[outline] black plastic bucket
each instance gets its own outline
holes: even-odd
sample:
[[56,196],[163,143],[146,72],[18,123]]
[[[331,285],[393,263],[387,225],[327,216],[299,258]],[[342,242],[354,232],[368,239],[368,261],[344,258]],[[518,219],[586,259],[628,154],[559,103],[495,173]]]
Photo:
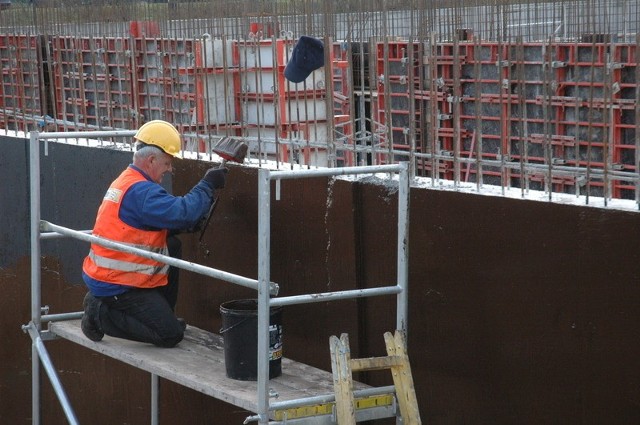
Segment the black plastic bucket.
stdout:
[[[253,299],[228,301],[220,305],[220,309],[222,320],[222,328],[220,332],[223,336],[225,363],[227,377],[238,380],[249,381],[257,381],[257,349],[258,309],[257,300]],[[270,339],[269,348],[269,378],[271,379],[281,375],[281,361],[283,348],[282,341],[282,307],[271,307],[270,316],[269,335]]]

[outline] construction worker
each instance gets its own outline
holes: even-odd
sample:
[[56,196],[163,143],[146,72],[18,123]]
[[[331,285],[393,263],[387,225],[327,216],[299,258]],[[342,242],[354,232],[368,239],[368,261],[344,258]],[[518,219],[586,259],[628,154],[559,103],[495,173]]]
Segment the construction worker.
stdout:
[[[172,171],[172,159],[181,151],[181,136],[174,126],[165,121],[153,120],[141,126],[134,137],[136,141],[133,161],[109,187],[99,208],[93,232],[96,236],[148,251],[180,258],[180,240],[174,235],[184,231],[196,231],[209,211],[215,190],[225,187],[226,168],[210,168],[197,184],[184,196],[172,196],[160,184],[164,174]],[[178,291],[178,268],[134,254],[108,248],[94,243],[83,263],[83,279],[89,290],[83,301],[84,312],[80,326],[86,337],[97,342],[105,335],[153,344],[162,347],[173,347],[183,339],[186,322],[174,314]]]

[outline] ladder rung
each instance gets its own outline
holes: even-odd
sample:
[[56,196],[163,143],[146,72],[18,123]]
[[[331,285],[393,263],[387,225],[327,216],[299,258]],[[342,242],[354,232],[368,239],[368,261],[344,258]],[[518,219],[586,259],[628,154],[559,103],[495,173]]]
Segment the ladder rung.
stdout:
[[360,371],[379,370],[388,369],[395,366],[399,366],[403,365],[403,359],[398,356],[389,356],[385,357],[375,357],[369,358],[351,359],[350,364],[352,371]]

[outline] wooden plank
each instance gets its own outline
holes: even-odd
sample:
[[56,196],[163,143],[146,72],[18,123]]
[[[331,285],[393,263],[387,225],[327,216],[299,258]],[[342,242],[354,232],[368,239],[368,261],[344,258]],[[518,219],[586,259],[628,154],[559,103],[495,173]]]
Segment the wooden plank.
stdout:
[[[159,348],[151,345],[105,336],[101,342],[94,342],[85,337],[80,328],[80,320],[50,322],[49,330],[60,337],[148,372],[255,413],[257,409],[257,382],[233,380],[227,377],[224,362],[223,338],[219,335],[211,333],[192,326],[187,327],[184,340],[174,348]],[[269,387],[278,394],[278,401],[296,400],[302,398],[329,394],[333,394],[333,374],[286,358],[282,358],[282,375],[269,381]],[[367,388],[365,384],[357,383],[357,388]]]

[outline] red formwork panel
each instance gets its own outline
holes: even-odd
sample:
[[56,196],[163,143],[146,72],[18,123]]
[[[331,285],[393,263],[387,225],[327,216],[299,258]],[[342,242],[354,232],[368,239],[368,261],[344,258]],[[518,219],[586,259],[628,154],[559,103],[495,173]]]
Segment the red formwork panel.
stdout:
[[415,95],[415,91],[421,89],[420,70],[419,66],[422,55],[422,45],[418,43],[412,43],[387,40],[376,44],[376,57],[375,61],[377,80],[377,96],[374,109],[374,132],[379,138],[378,150],[386,150],[390,153],[377,155],[377,163],[393,162],[404,159],[405,155],[411,152],[421,152],[423,143],[420,123],[423,112],[419,105],[420,101]]
[[[528,74],[518,78],[510,78],[510,85],[527,93],[526,99],[533,99],[527,110],[537,112],[518,123],[519,128],[527,128],[527,136],[512,141],[528,148],[527,155],[532,156],[529,150],[537,150],[537,162],[554,166],[589,168],[595,171],[635,171],[635,90],[636,78],[635,46],[622,44],[590,43],[542,43],[523,47],[513,47],[514,62],[518,63],[518,49],[528,49],[530,53],[525,56],[537,56],[537,61],[527,60]],[[554,191],[574,192],[587,190],[598,195],[617,197],[629,197],[629,185],[621,180],[604,181],[597,177],[585,183],[588,187],[581,189],[574,176],[561,179],[555,178],[552,183]],[[511,122],[516,122],[517,113],[508,114]],[[540,74],[536,81],[531,76],[532,71]],[[516,96],[514,109],[519,101]]]
[[[636,141],[638,108],[636,98],[638,67],[637,45],[627,43],[579,42],[502,43],[473,40],[454,43],[424,43],[419,63],[422,84],[413,83],[413,73],[405,69],[393,70],[407,62],[408,43],[398,42],[377,44],[378,96],[375,115],[377,122],[385,131],[381,133],[382,146],[402,147],[401,133],[406,131],[406,116],[417,118],[416,140],[422,136],[424,150],[417,143],[415,153],[433,153],[428,160],[418,161],[417,172],[424,171],[431,176],[436,169],[439,177],[474,181],[481,178],[486,183],[577,193],[588,191],[599,196],[634,197],[635,184],[613,176],[605,181],[601,176],[604,171],[636,171]],[[555,167],[579,167],[594,170],[589,181],[570,176],[551,175],[546,171],[522,173],[518,167],[505,167],[505,162],[537,164],[551,171]],[[474,160],[496,160],[496,166],[479,166]],[[415,99],[420,103],[410,104],[408,99]],[[470,163],[461,163],[460,159],[469,159]]]
[[198,139],[198,150],[205,152],[209,151],[208,147],[209,135],[222,136],[239,136],[241,128],[239,121],[241,103],[238,94],[240,87],[238,72],[238,66],[239,62],[237,44],[234,40],[223,38],[205,38],[194,41],[193,47],[194,55],[193,65],[179,70],[182,75],[193,76],[194,92],[181,93],[183,97],[191,100],[193,104],[192,119],[192,125],[195,132],[200,135],[205,136]]
[[418,61],[418,66],[420,70],[421,82],[420,86],[415,88],[414,95],[415,99],[419,101],[417,107],[420,111],[420,127],[423,140],[421,154],[428,153],[430,158],[417,158],[416,171],[419,175],[449,179],[454,178],[454,164],[449,158],[453,156],[457,146],[454,140],[462,137],[462,129],[455,127],[457,109],[451,100],[454,99],[453,81],[456,75],[454,71],[464,64],[466,59],[463,51],[455,52],[452,45],[432,42],[425,42],[422,54]]
[[[276,39],[274,43],[271,39],[263,40],[238,40],[240,89],[239,95],[244,107],[243,120],[250,125],[296,125],[301,122],[320,121],[326,120],[327,112],[324,105],[327,93],[326,87],[327,83],[326,78],[330,78],[331,66],[326,66],[315,71],[304,81],[296,84],[287,80],[284,75],[284,71],[291,56],[295,41],[290,39]],[[265,112],[260,117],[258,110]]]
[[138,122],[133,93],[131,52],[128,38],[108,38],[53,36],[50,40],[51,73],[50,77],[53,89],[53,115],[60,120],[60,127],[82,129],[93,128],[113,128],[128,129],[135,128]]
[[[350,166],[357,165],[357,157],[354,144],[351,101],[352,91],[351,73],[349,55],[349,45],[345,42],[337,42],[332,44],[332,68],[333,100],[334,108],[333,112],[334,136],[337,145],[336,154],[336,161],[339,166]],[[346,147],[341,150],[340,147]]]
[[40,60],[38,52],[39,47],[38,36],[18,35],[5,35],[0,35],[0,68],[2,72],[2,81],[0,85],[0,121],[4,129],[27,131],[37,128],[37,124],[41,121],[43,113],[40,78]]
[[[263,139],[327,140],[326,132],[318,129],[327,123],[327,97],[326,76],[331,76],[336,98],[342,99],[331,112],[338,118],[334,138],[352,140],[351,126],[344,117],[350,112],[346,92],[349,88],[348,77],[348,61],[340,48],[334,48],[335,59],[328,65],[310,75],[303,83],[295,84],[285,79],[284,72],[296,41],[290,38],[264,39],[256,37],[240,40],[207,37],[193,42],[194,60],[193,65],[178,69],[181,75],[193,77],[195,91],[185,95],[194,102],[193,124],[201,134],[232,135]],[[253,147],[252,150],[275,156],[284,161],[289,159],[289,148],[284,144],[279,146],[272,143]],[[205,137],[198,146],[201,150],[206,149]],[[303,151],[300,156],[306,161],[307,154]]]
[[162,119],[173,123],[182,131],[189,132],[193,130],[193,123],[195,83],[193,75],[181,74],[179,70],[193,65],[192,41],[160,38],[122,38],[66,37],[51,37],[49,53],[52,61],[51,82],[55,118],[60,118],[63,128],[85,129],[90,128],[136,128],[144,122],[155,119]]
[[179,128],[189,128],[192,124],[193,112],[195,104],[194,100],[183,94],[195,92],[195,83],[192,76],[181,73],[180,69],[193,66],[194,60],[193,40],[185,39],[174,39],[141,37],[133,40],[134,91],[136,103],[136,108],[144,121],[162,119],[171,122]]
[[[281,140],[297,140],[299,145],[309,144],[313,141],[327,140],[326,127],[328,116],[334,112],[327,109],[327,78],[332,78],[332,67],[330,63],[312,73],[302,83],[292,83],[285,78],[284,72],[295,45],[295,40],[288,38],[268,39],[251,38],[237,41],[239,63],[238,80],[240,85],[238,93],[241,104],[241,118],[245,131],[245,135]],[[259,148],[283,161],[290,161],[294,155],[296,161],[307,161],[308,148],[291,145],[287,143],[281,143],[274,145],[265,145]]]
[[332,70],[333,88],[334,110],[334,115],[348,115],[351,110],[350,99],[352,87],[350,79],[348,49],[348,45],[346,42],[332,43]]
[[136,38],[145,37],[159,37],[161,33],[160,28],[158,22],[154,21],[131,21],[129,24],[129,33],[132,37]]
[[[467,137],[460,141],[461,155],[466,158],[500,161],[511,161],[518,154],[512,150],[512,139],[517,136],[509,117],[520,115],[514,108],[514,102],[517,103],[518,97],[513,91],[513,78],[514,64],[509,49],[509,45],[496,43],[471,43],[467,42],[457,45],[465,59],[459,70],[459,94],[458,98],[460,127],[468,129]],[[507,167],[485,167],[481,168],[483,181],[488,183],[508,185],[511,178],[511,169]],[[477,179],[478,165],[471,163],[466,166],[464,178],[473,180]],[[526,81],[538,81],[535,77]]]

